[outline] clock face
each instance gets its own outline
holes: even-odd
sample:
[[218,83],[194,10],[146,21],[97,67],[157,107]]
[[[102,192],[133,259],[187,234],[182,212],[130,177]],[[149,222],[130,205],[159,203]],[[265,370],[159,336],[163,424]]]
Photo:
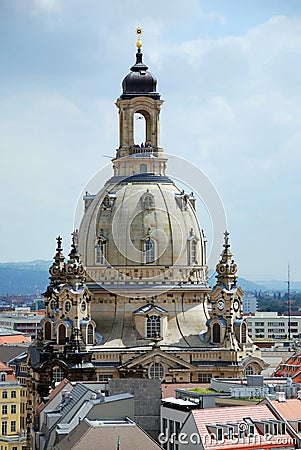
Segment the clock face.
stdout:
[[239,303],[238,299],[235,299],[233,303],[233,307],[235,312],[237,312],[239,309]]
[[224,308],[224,301],[223,300],[219,300],[217,303],[217,306],[219,310],[223,310]]

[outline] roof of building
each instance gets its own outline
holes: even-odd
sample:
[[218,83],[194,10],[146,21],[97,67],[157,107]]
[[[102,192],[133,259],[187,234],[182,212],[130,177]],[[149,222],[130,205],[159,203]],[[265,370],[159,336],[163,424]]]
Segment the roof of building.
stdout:
[[301,422],[301,400],[299,399],[287,399],[283,402],[280,402],[276,400],[270,401],[273,405],[279,412],[284,419],[288,421],[293,420],[300,420]]
[[26,343],[30,343],[31,341],[29,338],[20,333],[16,334],[8,334],[2,335],[4,334],[0,333],[0,345],[3,344],[11,344]]
[[[277,418],[266,404],[262,404],[251,406],[238,406],[218,408],[194,409],[191,413],[193,416],[196,426],[203,443],[205,449],[240,448],[271,448],[279,446],[279,439],[282,439],[281,448],[290,445],[290,435],[286,434],[284,435],[278,434],[274,436],[261,433],[255,423],[254,430],[254,437],[248,437],[248,431],[250,422],[275,423]],[[236,426],[240,429],[246,432],[243,438],[228,439],[227,433],[224,432],[223,439],[220,443],[214,439],[205,439],[210,437],[213,427],[218,426]]]
[[85,419],[77,426],[75,430],[63,439],[60,443],[55,446],[56,450],[60,450],[79,449],[86,448],[90,450],[104,450],[118,448],[118,442],[122,450],[142,449],[145,450],[156,450],[161,448],[158,444],[139,427],[129,419],[125,418],[126,419],[93,420]]
[[278,377],[290,377],[294,383],[301,383],[301,354],[299,353],[292,353],[284,362],[280,362],[278,366],[276,368],[274,372],[273,376]]
[[4,363],[1,360],[0,363],[0,372],[5,372],[6,374],[6,380],[2,382],[0,382],[1,386],[3,386],[3,383],[12,382],[16,382],[17,380],[12,368],[8,366]]

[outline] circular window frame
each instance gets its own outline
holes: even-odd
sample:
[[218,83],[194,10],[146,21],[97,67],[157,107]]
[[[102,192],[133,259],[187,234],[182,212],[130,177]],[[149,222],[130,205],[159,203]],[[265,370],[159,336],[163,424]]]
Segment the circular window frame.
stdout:
[[[151,379],[159,379],[161,382],[164,381],[166,373],[164,365],[160,362],[152,362],[154,363],[150,364],[148,371],[148,378]],[[156,366],[159,367],[159,365],[162,369],[162,377],[158,376],[151,376],[152,369]]]
[[64,309],[65,313],[69,313],[70,312],[72,308],[72,304],[70,300],[66,300],[64,305]]

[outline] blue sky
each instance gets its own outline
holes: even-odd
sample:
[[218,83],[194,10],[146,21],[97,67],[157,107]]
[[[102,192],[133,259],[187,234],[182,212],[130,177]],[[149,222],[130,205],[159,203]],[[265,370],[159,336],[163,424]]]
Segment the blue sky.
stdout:
[[301,192],[301,2],[292,0],[231,0],[141,1],[117,0],[110,2],[91,0],[0,0],[0,80],[1,212],[0,261],[22,261],[36,259],[50,259],[53,255],[56,235],[63,234],[67,254],[77,201],[88,180],[109,161],[101,155],[113,155],[118,145],[118,114],[114,104],[121,91],[121,82],[135,59],[135,27],[142,26],[144,60],[158,79],[158,89],[165,102],[162,108],[161,129],[161,143],[166,152],[187,159],[204,171],[219,192],[226,211],[232,246],[242,276],[254,279],[277,278],[285,279],[289,261],[292,279],[301,280],[300,250]]

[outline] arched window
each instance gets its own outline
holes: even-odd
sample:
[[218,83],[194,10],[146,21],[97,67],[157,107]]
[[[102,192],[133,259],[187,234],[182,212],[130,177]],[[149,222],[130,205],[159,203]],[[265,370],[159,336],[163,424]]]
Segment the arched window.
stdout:
[[88,345],[92,345],[94,341],[94,330],[92,324],[89,324],[87,328],[87,343]]
[[241,343],[246,343],[247,334],[246,323],[243,322],[241,326]]
[[148,338],[160,338],[161,334],[161,321],[160,316],[156,315],[152,315],[147,318],[146,330],[147,334],[146,332]]
[[51,338],[51,324],[50,322],[46,322],[44,328],[44,332],[45,340],[50,340]]
[[220,343],[220,325],[218,323],[214,323],[212,329],[212,338],[213,343]]
[[1,382],[6,381],[6,374],[5,373],[1,373],[1,381],[3,381]]
[[141,144],[143,144],[143,148],[146,140],[146,122],[145,118],[144,113],[136,112],[134,115],[134,141],[135,145],[139,148],[141,148]]
[[140,173],[147,173],[147,164],[140,164]]
[[152,196],[150,195],[146,195],[145,197],[144,195],[143,202],[143,208],[146,209],[152,208],[154,205],[154,201]]
[[64,374],[63,370],[59,367],[54,367],[52,373],[52,379],[54,383],[58,383],[61,382],[64,378]]
[[66,341],[66,328],[64,324],[60,324],[58,328],[58,344],[61,345],[65,345]]
[[151,238],[147,238],[144,243],[145,261],[145,263],[153,263],[155,260],[155,243]]
[[98,238],[97,242],[96,251],[96,262],[99,264],[105,264],[106,262],[106,242],[104,239]]
[[152,364],[149,369],[149,378],[155,379],[159,379],[162,381],[164,378],[164,368],[162,364],[156,362]]

